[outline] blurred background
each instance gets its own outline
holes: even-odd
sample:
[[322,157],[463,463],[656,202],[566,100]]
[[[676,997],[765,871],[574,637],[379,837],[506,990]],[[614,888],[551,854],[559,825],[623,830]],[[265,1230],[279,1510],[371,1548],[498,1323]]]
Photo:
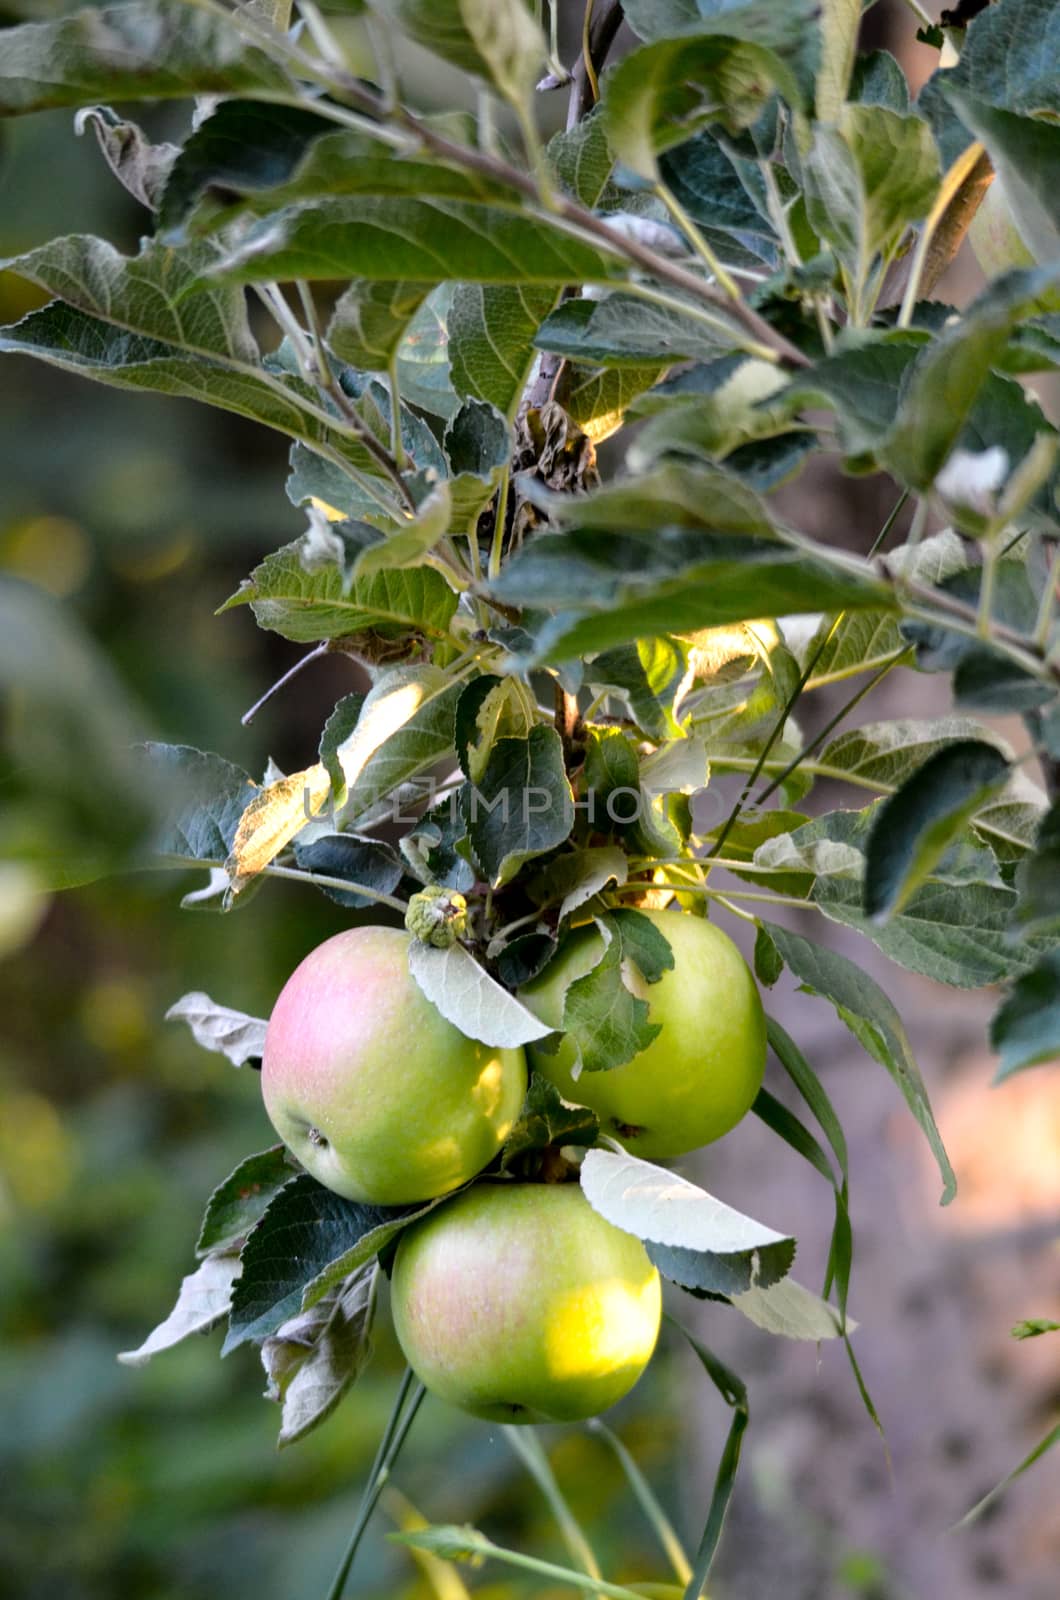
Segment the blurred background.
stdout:
[[[302,954],[350,920],[337,906],[294,885],[268,884],[247,915],[181,911],[178,900],[197,880],[170,874],[118,877],[41,900],[15,868],[0,863],[0,1597],[30,1600],[208,1600],[221,1593],[258,1600],[311,1600],[327,1590],[401,1367],[384,1315],[374,1364],[330,1420],[306,1441],[277,1454],[278,1410],[261,1397],[265,1379],[252,1349],[218,1361],[219,1336],[197,1339],[137,1370],[116,1364],[168,1310],[191,1255],[207,1194],[243,1155],[272,1142],[255,1076],[196,1049],[185,1029],[161,1021],[168,1005],[193,988],[260,1017]],[[1016,1345],[1007,1331],[1020,1317],[1060,1316],[1056,1230],[1060,1194],[1060,1076],[1048,1067],[992,1092],[985,1029],[994,998],[944,992],[898,972],[861,942],[847,949],[875,972],[906,1017],[962,1187],[955,1206],[940,1212],[929,1158],[893,1087],[823,1004],[780,987],[771,1003],[826,1081],[851,1138],[856,1254],[852,1297],[861,1363],[886,1427],[894,1470],[861,1407],[842,1350],[782,1345],[720,1307],[703,1308],[675,1292],[673,1309],[750,1383],[752,1424],[712,1593],[719,1600],[936,1600],[1054,1600],[1060,1586],[1060,1457],[1048,1457],[968,1532],[946,1529],[1027,1451],[1060,1410],[1055,1338]],[[354,685],[342,657],[319,661],[245,730],[239,716],[299,652],[256,628],[248,611],[213,614],[257,559],[302,529],[284,494],[286,443],[233,418],[185,403],[110,391],[7,357],[0,386],[0,569],[61,604],[98,646],[150,736],[216,750],[259,776],[270,756],[286,771],[308,765],[333,700]],[[559,1561],[564,1550],[544,1503],[498,1432],[427,1401],[398,1472],[402,1494],[432,1521],[473,1521],[499,1540]],[[109,176],[91,138],[76,140],[67,112],[9,122],[0,143],[0,258],[66,232],[93,231],[131,252],[147,220]],[[634,1395],[610,1419],[694,1546],[730,1418],[687,1354],[669,1341]],[[752,1119],[687,1171],[731,1202],[800,1237],[799,1277],[817,1283],[831,1225],[831,1196],[810,1170]],[[629,1582],[666,1574],[607,1445],[578,1429],[544,1430],[554,1466],[610,1577]],[[818,477],[798,490],[803,521],[817,533],[877,528],[890,499],[886,485]],[[366,1541],[348,1592],[365,1600],[456,1600],[382,1539],[394,1502]],[[945,684],[900,673],[864,717],[945,711]],[[565,1594],[492,1568],[466,1581],[482,1600]],[[40,818],[6,766],[1,837],[32,837]],[[18,279],[0,273],[0,321],[11,322],[40,302]],[[869,13],[874,43],[912,36],[899,2]],[[930,71],[932,55],[912,45],[913,78]],[[816,919],[811,936],[840,944],[843,932]],[[44,4],[2,14],[4,22],[51,14]],[[161,138],[173,111],[140,118]]]

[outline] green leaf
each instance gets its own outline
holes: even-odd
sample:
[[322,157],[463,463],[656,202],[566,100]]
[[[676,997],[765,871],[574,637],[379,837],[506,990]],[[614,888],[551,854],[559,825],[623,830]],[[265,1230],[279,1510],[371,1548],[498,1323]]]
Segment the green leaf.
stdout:
[[389,635],[409,629],[437,638],[445,637],[458,600],[439,573],[427,568],[387,571],[355,580],[346,594],[343,572],[337,564],[308,571],[302,562],[303,540],[296,540],[266,558],[218,610],[222,612],[243,604],[250,604],[259,625],[295,642],[306,643],[351,636],[369,630]]
[[805,99],[798,69],[812,35],[816,5],[802,0],[781,7],[749,0],[715,15],[689,15],[683,36],[658,38],[656,25],[650,30],[655,41],[633,51],[608,73],[602,87],[605,124],[614,156],[634,172],[650,180],[657,178],[657,152],[684,141],[706,122],[721,121],[732,131],[752,126],[776,90],[795,108]]
[[736,236],[742,245],[750,244],[772,265],[776,259],[776,235],[767,213],[764,187],[755,163],[736,157],[707,130],[684,143],[663,153],[658,163],[662,177],[676,199],[699,226],[722,237],[715,242],[722,255],[731,245],[731,236]]
[[948,744],[929,757],[877,811],[867,845],[864,884],[864,907],[866,914],[882,922],[902,908],[916,888],[926,881],[950,845],[961,835],[976,812],[1002,790],[1011,772],[1009,764],[995,745],[971,738]]
[[991,1047],[1001,1055],[995,1082],[1001,1082],[1019,1071],[1060,1057],[1060,953],[1055,950],[1044,955],[1037,966],[1019,978],[991,1021],[990,1034]]
[[152,143],[137,124],[122,119],[108,106],[92,106],[80,110],[75,120],[75,131],[81,136],[88,128],[93,131],[108,167],[127,191],[150,211],[157,211],[170,169],[180,152],[180,146],[167,143]]
[[587,116],[579,120],[572,128],[556,133],[547,144],[546,153],[558,180],[571,196],[589,209],[595,209],[605,195],[614,165],[601,109],[597,105]]
[[428,665],[399,667],[380,673],[365,700],[355,727],[335,749],[335,757],[348,785],[344,813],[353,819],[364,815],[399,786],[453,752],[455,713],[463,682],[451,678],[443,669]]
[[215,1002],[206,993],[195,991],[185,995],[167,1010],[164,1021],[184,1021],[191,1031],[196,1043],[206,1050],[222,1054],[236,1067],[260,1062],[264,1048],[266,1022]]
[[641,639],[597,656],[586,667],[587,681],[597,690],[604,686],[618,690],[627,703],[634,721],[649,737],[659,740],[676,735],[679,731],[674,712],[675,699],[686,673],[686,654],[678,642],[667,636]]
[[535,705],[525,686],[514,678],[501,679],[491,675],[483,675],[472,680],[462,692],[457,709],[455,727],[455,743],[462,770],[472,784],[478,783],[486,770],[493,747],[502,738],[528,738],[537,718]]
[[383,8],[384,26],[393,19],[417,42],[460,69],[491,80],[504,95],[518,107],[526,107],[545,60],[545,39],[522,0],[447,0],[443,5],[434,0],[394,0]]
[[599,1133],[599,1121],[595,1113],[587,1108],[571,1105],[564,1101],[555,1085],[535,1072],[531,1076],[524,1105],[502,1149],[501,1164],[505,1171],[527,1154],[541,1151],[551,1145],[591,1146]]
[[448,320],[456,291],[451,283],[444,283],[432,290],[409,326],[398,348],[396,360],[400,392],[405,400],[431,415],[448,419],[459,408],[460,398],[450,379],[450,366],[448,346]]
[[492,404],[476,399],[467,399],[449,420],[444,433],[443,443],[452,476],[447,486],[453,504],[451,522],[455,532],[466,533],[469,539],[477,537],[476,526],[480,515],[495,495],[511,460],[512,440],[506,417]]
[[842,1330],[841,1319],[836,1308],[792,1278],[788,1277],[768,1288],[757,1287],[731,1297],[732,1305],[762,1330],[780,1337],[813,1342],[840,1337]]
[[762,925],[804,991],[831,1001],[838,1015],[872,1057],[882,1065],[894,1079],[934,1153],[943,1181],[942,1204],[948,1204],[956,1192],[956,1180],[931,1110],[927,1090],[912,1053],[902,1021],[894,1006],[868,973],[837,952],[827,950],[778,925],[766,922]]
[[821,59],[816,81],[815,108],[818,119],[823,122],[836,122],[845,103],[856,58],[858,37],[862,12],[862,0],[823,0],[821,23]]
[[466,1525],[430,1526],[410,1532],[392,1533],[386,1536],[391,1542],[429,1553],[444,1560],[469,1562],[477,1566],[487,1559],[494,1559],[511,1566],[531,1570],[537,1579],[544,1577],[567,1587],[584,1591],[598,1600],[642,1600],[634,1590],[608,1582],[599,1577],[559,1566],[496,1545],[473,1527]]
[[652,1022],[644,986],[659,981],[664,971],[673,967],[673,952],[661,931],[633,910],[606,913],[595,919],[602,943],[597,965],[569,985],[564,998],[563,1031],[573,1040],[577,1053],[578,1071],[606,1071],[632,1060],[658,1036],[661,1026]]
[[850,564],[842,569],[778,541],[674,530],[604,535],[592,529],[575,529],[538,538],[515,554],[490,589],[498,598],[512,604],[560,611],[538,630],[533,660],[540,663],[565,661],[647,636],[691,631],[720,624],[819,609],[866,608],[880,610],[894,606],[893,594],[867,571]]
[[368,280],[358,280],[350,284],[338,299],[326,333],[326,343],[339,359],[359,369],[370,371],[384,371],[395,354],[409,326],[429,292],[430,285],[422,282],[379,282]]
[[1060,111],[1060,89],[1053,65],[1060,54],[1060,18],[1050,0],[1008,0],[978,17],[964,40],[959,62],[948,76],[957,87],[989,104],[1020,114],[1054,120]]
[[628,860],[626,852],[616,846],[595,846],[560,855],[536,878],[527,885],[527,891],[535,902],[543,907],[559,903],[559,923],[563,922],[576,910],[587,904],[612,883],[619,886],[627,882]]
[[643,1240],[658,1269],[678,1282],[700,1290],[727,1295],[740,1295],[755,1285],[772,1286],[785,1276],[795,1255],[795,1241],[739,1213],[676,1174],[627,1154],[594,1149],[587,1153],[581,1167],[582,1191],[595,1210],[613,1225]]
[[409,965],[412,975],[423,992],[444,1017],[468,1037],[496,1048],[513,1049],[546,1036],[551,1030],[528,1010],[517,998],[496,982],[464,947],[457,943],[445,949],[438,949],[414,939],[409,948]]
[[462,794],[462,811],[473,851],[489,881],[498,888],[513,878],[527,860],[556,848],[569,836],[574,820],[573,798],[564,767],[562,744],[555,728],[538,724],[526,738],[504,738],[494,746],[478,786]]
[[535,357],[534,337],[542,320],[556,302],[554,289],[515,285],[498,286],[464,283],[456,287],[448,314],[448,350],[452,385],[458,395],[492,404],[510,419],[526,386]]
[[641,474],[622,477],[582,496],[535,492],[535,500],[558,526],[612,533],[623,531],[654,533],[664,526],[769,537],[775,529],[765,502],[725,468],[698,463],[664,462]]
[[[564,301],[543,320],[535,336],[535,346],[571,360],[605,366],[643,366],[655,362],[660,368],[684,359],[712,359],[730,344],[719,329],[711,328],[668,307],[660,307],[630,294],[614,293],[602,299],[578,298]],[[739,336],[734,324],[734,340]]]
[[[921,490],[928,489],[958,441],[967,422],[974,422],[976,404],[993,365],[999,360],[1013,329],[1037,309],[1056,284],[1060,269],[1036,269],[1008,274],[990,286],[952,328],[947,328],[923,350],[903,384],[900,402],[880,457],[904,483]],[[993,378],[994,392],[1004,380]],[[1014,404],[1023,398],[1013,392]]]
[[803,162],[808,219],[821,239],[831,245],[859,287],[866,282],[875,258],[892,250],[906,225],[923,217],[931,207],[940,179],[938,154],[929,127],[919,116],[899,114],[879,105],[849,104],[843,107],[836,125],[816,128],[813,145]]
[[606,282],[622,276],[625,267],[620,257],[576,239],[547,221],[496,207],[440,198],[366,196],[305,203],[273,214],[253,225],[207,275],[238,282],[294,278],[318,279],[363,278],[384,282],[415,280],[436,283],[449,279],[488,284],[563,285],[573,282]]
[[1060,1331],[1060,1323],[1049,1319],[1027,1319],[1016,1324],[1011,1331],[1011,1336],[1019,1341],[1040,1336],[1046,1333]]
[[269,91],[279,96],[290,92],[286,71],[260,50],[246,43],[239,31],[223,17],[166,0],[100,8],[90,7],[53,21],[31,23],[0,31],[0,115],[18,114],[63,106],[80,106],[99,99],[127,101],[140,99],[189,98],[197,94]]
[[221,1354],[226,1354],[247,1342],[262,1342],[298,1312],[317,1302],[337,1282],[371,1259],[412,1217],[422,1214],[426,1207],[380,1207],[349,1201],[326,1189],[305,1173],[289,1181],[275,1196],[250,1235],[240,1257],[241,1273],[233,1289],[228,1332]]
[[345,803],[346,795],[345,776],[337,756],[338,751],[355,729],[363,708],[365,695],[353,692],[336,703],[323,728],[318,751],[320,761],[325,767],[331,781],[331,792],[335,804],[340,806]]
[[292,1176],[292,1164],[283,1145],[277,1145],[244,1159],[212,1193],[208,1202],[196,1248],[198,1256],[236,1249],[260,1218],[276,1193]]
[[267,1397],[282,1404],[282,1418],[278,1444],[279,1449],[302,1438],[327,1418],[367,1365],[372,1352],[371,1330],[374,1318],[377,1266],[368,1264],[337,1285],[307,1311],[296,1314],[263,1342],[262,1358],[268,1379]]
[[339,904],[352,909],[362,909],[377,904],[374,895],[359,892],[360,887],[381,894],[393,895],[405,873],[404,864],[388,844],[347,832],[316,836],[307,842],[294,840],[295,859],[300,869],[323,876],[347,881],[359,887],[345,891],[330,885],[322,887],[322,892]]
[[117,1359],[125,1366],[144,1366],[155,1354],[174,1346],[193,1334],[204,1334],[219,1324],[228,1312],[240,1265],[238,1256],[231,1253],[216,1253],[206,1257],[193,1273],[183,1279],[176,1303],[168,1316],[137,1349],[119,1354]]
[[259,790],[246,773],[223,758],[191,747],[151,743],[146,746],[147,754],[160,779],[169,789],[171,806],[153,846],[156,853],[171,860],[223,865],[230,854],[242,814]]
[[955,1527],[962,1527],[977,1519],[1009,1486],[1018,1477],[1040,1459],[1060,1441],[1060,1422],[1049,1430],[1045,1435],[1014,1469],[1010,1472],[985,1496],[968,1511]]
[[[185,141],[170,171],[159,208],[158,227],[169,243],[182,243],[183,222],[205,196],[209,196],[211,212],[231,216],[234,202],[247,190],[269,189],[284,183],[295,173],[308,148],[323,135],[334,132],[334,124],[314,112],[298,107],[241,99],[222,100]],[[362,139],[360,148],[366,153],[380,153],[383,148]]]
[[1016,867],[1015,881],[1019,897],[1013,920],[1023,936],[1060,935],[1060,800],[1041,819],[1036,837],[1034,853],[1027,856]]
[[684,1592],[684,1600],[701,1600],[720,1538],[737,1476],[744,1433],[750,1420],[747,1390],[742,1380],[682,1327],[681,1331],[694,1351],[711,1381],[733,1414],[715,1477],[710,1503],[695,1557],[693,1569]]

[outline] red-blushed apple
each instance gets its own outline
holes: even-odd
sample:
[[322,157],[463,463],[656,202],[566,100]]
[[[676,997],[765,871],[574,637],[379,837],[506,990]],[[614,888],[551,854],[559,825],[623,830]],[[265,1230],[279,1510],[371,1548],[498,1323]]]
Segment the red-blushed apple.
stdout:
[[527,1078],[524,1050],[494,1048],[466,1037],[425,997],[408,970],[409,934],[386,927],[359,927],[337,934],[312,951],[292,974],[277,1001],[267,1028],[261,1075],[265,1107],[276,1131],[306,1169],[324,1185],[347,1198],[379,1204],[398,1204],[436,1198],[466,1182],[495,1156],[522,1108]]
[[408,1362],[431,1393],[483,1419],[504,1423],[583,1419],[609,1408],[630,1390],[644,1371],[657,1341],[661,1315],[661,1280],[639,1240],[613,1226],[592,1209],[577,1183],[526,1183],[483,1181],[446,1203],[401,1235],[392,1278],[392,1310],[398,1338]]
[[[727,1134],[749,1110],[761,1086],[766,1056],[765,1016],[755,981],[738,949],[723,931],[701,917],[677,912],[643,912],[671,944],[675,966],[651,985],[628,963],[625,975],[628,987],[649,1004],[648,1021],[661,1027],[653,1041],[629,1062],[609,1070],[582,1071],[576,1079],[577,1052],[573,1039],[566,1037],[555,1054],[531,1045],[529,1054],[532,1067],[559,1089],[564,1098],[595,1110],[605,1129],[634,1153],[647,1159],[668,1159],[688,1152]],[[530,1010],[556,1030],[562,1027],[566,993],[572,982],[588,973],[599,960],[603,938],[593,924],[575,930],[541,976],[522,988],[521,997]]]

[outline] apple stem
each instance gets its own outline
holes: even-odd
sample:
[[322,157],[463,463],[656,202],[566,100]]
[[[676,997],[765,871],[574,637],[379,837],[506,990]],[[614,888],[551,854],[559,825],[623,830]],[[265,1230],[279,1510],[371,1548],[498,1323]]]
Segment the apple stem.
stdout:
[[340,1600],[361,1540],[425,1395],[424,1385],[416,1380],[411,1369],[407,1367],[384,1431],[345,1551],[325,1600]]

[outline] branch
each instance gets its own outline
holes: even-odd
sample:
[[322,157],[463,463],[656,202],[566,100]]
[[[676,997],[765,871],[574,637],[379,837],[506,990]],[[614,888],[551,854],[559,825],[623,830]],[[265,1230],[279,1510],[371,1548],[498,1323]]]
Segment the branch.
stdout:
[[[214,0],[201,0],[204,9],[223,16],[284,64],[295,64],[307,77],[323,85],[337,99],[381,125],[372,132],[383,138],[387,123],[396,124],[423,148],[458,168],[477,173],[533,202],[553,224],[560,218],[576,232],[602,244],[609,252],[685,295],[723,311],[757,342],[774,351],[779,362],[798,368],[811,366],[810,358],[741,299],[735,302],[701,277],[616,230],[593,213],[563,194],[543,195],[535,178],[495,154],[455,142],[402,107],[390,108],[383,97],[352,75],[310,56],[267,24],[242,9],[235,13]],[[325,100],[312,100],[310,109],[339,121]],[[307,106],[306,95],[294,95],[296,103]]]
[[597,98],[593,77],[598,77],[623,20],[621,0],[604,0],[594,6],[594,0],[586,0],[587,40],[572,71],[566,126],[569,132],[592,108]]

